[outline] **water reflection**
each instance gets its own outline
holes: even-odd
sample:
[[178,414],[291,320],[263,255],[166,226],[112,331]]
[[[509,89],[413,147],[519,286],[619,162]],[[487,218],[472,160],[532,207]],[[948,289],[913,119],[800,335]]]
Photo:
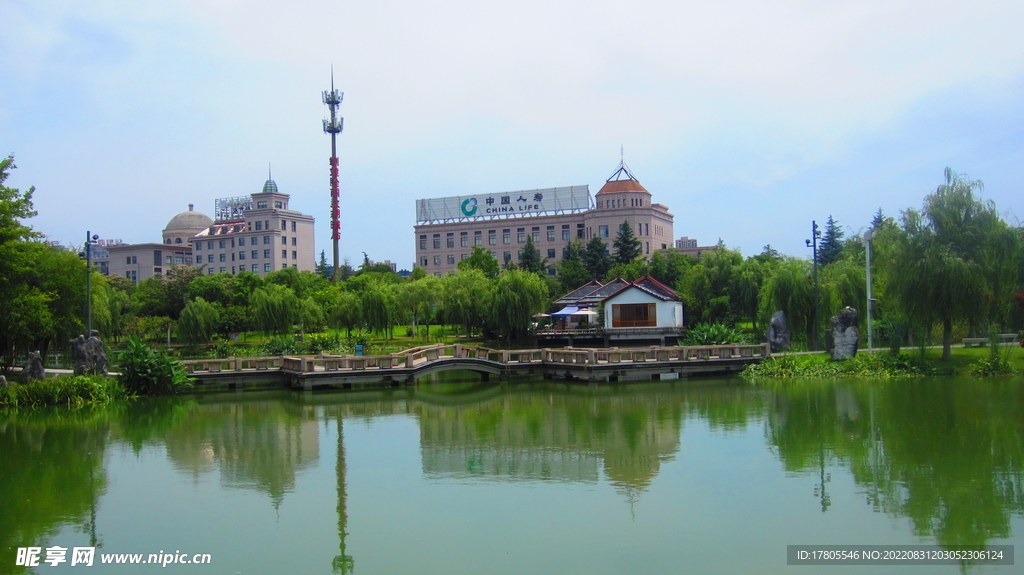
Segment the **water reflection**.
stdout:
[[1010,537],[1010,516],[1024,511],[1024,389],[1019,382],[982,381],[971,379],[939,379],[877,383],[854,381],[823,385],[819,382],[789,382],[772,384],[773,405],[769,415],[768,438],[789,471],[804,472],[837,463],[849,468],[869,504],[876,510],[911,519],[915,536],[933,537],[942,545],[980,545],[994,538]]
[[[224,488],[249,490],[265,495],[275,506],[296,489],[297,476],[305,472],[333,473],[338,549],[331,566],[335,573],[353,573],[355,562],[348,549],[349,497],[365,496],[348,485],[344,425],[387,415],[416,420],[422,475],[438,483],[509,482],[599,484],[605,479],[630,504],[636,503],[674,460],[685,456],[697,431],[724,439],[753,431],[790,475],[814,477],[816,506],[827,517],[850,498],[838,496],[832,474],[851,477],[867,508],[908,521],[913,534],[946,545],[976,545],[1011,537],[1011,518],[1024,515],[1024,386],[1021,381],[937,379],[914,381],[771,382],[754,385],[736,381],[639,383],[592,387],[542,382],[491,384],[453,382],[375,393],[252,393],[138,402],[97,410],[25,412],[0,416],[0,493],[19,495],[5,498],[0,520],[0,544],[9,558],[16,548],[44,543],[63,525],[75,525],[97,542],[107,530],[127,527],[104,524],[96,508],[108,488],[104,461],[110,442],[121,442],[137,452],[149,447],[164,448],[173,468],[190,479],[215,472]],[[779,524],[806,519],[779,504]],[[318,471],[321,460],[336,450],[336,469]],[[774,477],[750,476],[752,489]]]

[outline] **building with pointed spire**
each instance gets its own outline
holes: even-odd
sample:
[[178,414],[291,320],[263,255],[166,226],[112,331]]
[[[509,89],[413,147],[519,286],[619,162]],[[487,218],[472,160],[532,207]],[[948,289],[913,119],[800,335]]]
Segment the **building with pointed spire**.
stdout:
[[627,221],[641,242],[643,255],[648,258],[656,251],[674,247],[673,216],[667,207],[652,201],[652,195],[630,171],[623,161],[592,199],[587,185],[421,200],[417,201],[417,223],[414,228],[416,247],[416,266],[439,277],[457,268],[458,262],[470,256],[474,246],[480,246],[501,262],[508,261],[519,262],[525,242],[530,237],[543,258],[547,258],[548,273],[552,275],[567,243],[578,237],[586,242],[595,237],[601,238],[610,251],[621,225]]

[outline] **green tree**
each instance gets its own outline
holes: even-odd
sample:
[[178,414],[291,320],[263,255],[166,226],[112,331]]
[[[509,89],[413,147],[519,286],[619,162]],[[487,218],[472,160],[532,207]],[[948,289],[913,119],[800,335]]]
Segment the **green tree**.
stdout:
[[178,339],[188,345],[196,345],[209,342],[212,337],[216,332],[220,321],[220,314],[216,307],[201,297],[197,297],[188,303],[182,311],[177,326]]
[[[475,328],[480,328],[484,326],[490,312],[494,286],[494,281],[490,280],[479,269],[467,269],[448,275],[441,279],[441,301],[445,316],[453,324],[462,325],[467,336],[471,335]],[[530,273],[531,277],[538,277]],[[502,275],[511,272],[505,271]]]
[[788,258],[778,263],[773,272],[765,279],[760,292],[759,302],[762,320],[766,322],[774,312],[780,310],[784,311],[789,325],[794,335],[803,335],[805,343],[812,340],[813,327],[812,320],[814,312],[814,289],[811,274],[811,261]]
[[511,341],[521,340],[529,335],[533,314],[543,311],[547,304],[547,288],[542,279],[537,275],[521,270],[510,270],[502,273],[496,281],[492,306],[492,317],[500,335]]
[[361,327],[363,320],[361,302],[359,294],[353,291],[339,289],[334,291],[332,300],[327,306],[329,324],[336,329],[346,328],[348,337],[352,337],[352,328]]
[[317,265],[316,272],[319,276],[329,280],[331,279],[330,271],[330,267],[327,261],[324,250],[321,250],[320,258]]
[[594,236],[586,245],[583,251],[582,256],[583,265],[590,274],[591,279],[597,279],[604,278],[613,265],[612,258],[608,252],[608,248],[604,241],[598,236]]
[[613,244],[614,250],[614,261],[618,264],[628,264],[643,256],[642,243],[635,235],[628,221],[624,221],[619,230]]
[[563,257],[556,265],[558,279],[562,293],[567,293],[575,289],[593,279],[591,274],[584,265],[582,257],[584,249],[581,240],[577,239],[567,244],[564,249]]
[[825,229],[817,250],[818,261],[819,265],[827,265],[836,261],[839,259],[843,250],[843,239],[844,233],[832,216],[830,215],[825,226]]
[[531,235],[527,235],[526,242],[522,251],[522,255],[519,262],[519,268],[525,271],[539,275],[543,274],[546,267],[546,257],[542,261],[539,249],[535,245]]
[[375,280],[367,283],[364,289],[359,293],[363,319],[368,328],[377,333],[381,334],[390,339],[393,335],[393,327],[397,318],[395,302],[395,290],[393,285],[381,280]]
[[[433,276],[428,276],[399,285],[396,294],[396,302],[398,306],[410,312],[413,322],[414,332],[418,332],[418,320],[422,317],[429,318],[431,314],[431,309],[439,304],[442,290],[441,280]],[[429,322],[427,328],[427,337],[429,337]]]
[[458,270],[462,271],[470,269],[475,269],[479,270],[489,279],[496,278],[499,272],[499,261],[486,250],[479,246],[473,246],[472,252],[467,258],[460,261],[457,266]]
[[299,318],[299,300],[290,288],[275,284],[268,284],[255,290],[250,297],[250,305],[253,315],[253,321],[257,329],[269,334],[280,335],[290,333]]
[[973,181],[947,167],[945,174],[946,182],[925,199],[923,211],[908,210],[903,213],[903,233],[889,264],[888,287],[904,315],[914,324],[926,328],[937,322],[943,327],[943,360],[949,360],[954,322],[963,321],[976,326],[984,319],[995,319],[996,310],[1008,309],[1013,286],[1019,278],[1020,260],[1020,235],[1000,219],[993,202],[978,199],[974,193],[983,189],[982,181]]

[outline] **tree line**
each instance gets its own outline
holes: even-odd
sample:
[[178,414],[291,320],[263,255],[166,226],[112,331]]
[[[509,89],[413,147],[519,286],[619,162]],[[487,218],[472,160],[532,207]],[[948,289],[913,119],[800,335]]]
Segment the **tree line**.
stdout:
[[[722,244],[696,258],[670,248],[645,257],[628,221],[621,225],[610,248],[601,238],[568,242],[557,265],[543,259],[529,235],[519,260],[500,262],[479,246],[458,265],[458,270],[439,279],[416,267],[408,278],[365,260],[359,269],[342,269],[343,281],[332,283],[324,260],[315,273],[288,268],[261,277],[253,273],[202,275],[199,268],[181,267],[138,283],[92,272],[93,326],[110,339],[134,334],[154,341],[175,336],[182,343],[194,345],[250,331],[278,334],[318,332],[328,328],[392,338],[395,326],[411,324],[413,332],[428,335],[435,324],[454,325],[461,334],[511,341],[528,337],[534,313],[549,311],[553,300],[589,281],[632,280],[648,275],[675,289],[683,301],[687,326],[703,323],[745,324],[760,334],[773,311],[784,310],[797,343],[812,348],[815,328],[826,329],[829,318],[848,304],[862,311],[866,298],[865,232],[848,238],[831,214],[824,228],[817,256],[819,293],[816,303],[811,260],[784,255],[770,246],[748,258]],[[979,198],[983,185],[947,169],[944,183],[925,198],[922,210],[905,209],[897,220],[879,211],[865,229],[872,236],[875,312],[880,340],[900,345],[925,341],[935,330],[947,351],[955,332],[987,335],[994,330],[1019,329],[1024,319],[1024,277],[1022,229],[1001,219],[993,203]],[[4,369],[28,348],[45,351],[53,341],[65,341],[83,331],[85,263],[72,251],[51,245],[22,221],[32,217],[31,189],[25,192],[2,186],[14,164],[12,156],[0,161],[0,298],[0,348]]]

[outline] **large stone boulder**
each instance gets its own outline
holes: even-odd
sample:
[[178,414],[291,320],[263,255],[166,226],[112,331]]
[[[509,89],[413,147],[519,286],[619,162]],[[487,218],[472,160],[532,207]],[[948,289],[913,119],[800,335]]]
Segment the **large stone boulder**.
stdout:
[[847,306],[836,316],[831,317],[833,326],[831,332],[832,339],[831,354],[833,360],[843,360],[852,358],[856,355],[858,347],[859,333],[857,326],[857,309]]
[[99,338],[97,330],[92,330],[88,339],[81,335],[71,341],[75,375],[106,375],[108,361],[102,342]]
[[766,335],[772,353],[777,353],[789,348],[791,341],[791,331],[786,320],[784,312],[780,309],[772,315]]
[[38,351],[32,351],[27,354],[26,362],[23,367],[22,376],[25,381],[42,380],[45,376],[45,371],[42,359]]

